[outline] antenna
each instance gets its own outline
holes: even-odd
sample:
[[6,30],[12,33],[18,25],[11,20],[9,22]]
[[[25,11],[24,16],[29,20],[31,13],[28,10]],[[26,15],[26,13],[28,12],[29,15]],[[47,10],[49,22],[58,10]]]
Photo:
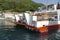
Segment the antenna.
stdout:
[[46,10],[47,12],[47,8],[48,2],[47,4],[48,0],[44,1],[46,2]]

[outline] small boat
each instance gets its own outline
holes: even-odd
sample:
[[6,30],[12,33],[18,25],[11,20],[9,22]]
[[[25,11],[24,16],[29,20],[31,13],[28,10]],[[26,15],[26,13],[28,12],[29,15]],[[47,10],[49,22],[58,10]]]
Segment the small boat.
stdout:
[[28,29],[37,31],[38,32],[42,32],[40,33],[45,32],[47,32],[51,30],[54,30],[60,28],[60,5],[56,4],[54,4],[45,6],[39,8],[39,11],[37,11],[33,13],[27,12],[23,13],[23,16],[19,16],[19,18],[16,14],[15,16],[16,20],[15,22],[11,22],[17,24],[22,25]]

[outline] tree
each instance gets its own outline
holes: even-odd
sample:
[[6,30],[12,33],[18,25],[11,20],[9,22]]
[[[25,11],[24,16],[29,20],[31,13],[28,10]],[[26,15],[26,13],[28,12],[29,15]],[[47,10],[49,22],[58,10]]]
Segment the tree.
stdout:
[[43,4],[39,4],[34,2],[31,0],[0,0],[0,11],[3,10],[9,10],[18,12],[31,11],[35,11],[38,7],[43,6]]

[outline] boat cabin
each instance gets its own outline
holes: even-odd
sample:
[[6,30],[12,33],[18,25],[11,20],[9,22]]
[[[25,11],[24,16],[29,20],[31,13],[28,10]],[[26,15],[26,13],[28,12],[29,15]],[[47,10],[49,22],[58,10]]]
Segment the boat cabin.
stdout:
[[60,22],[59,23],[60,17],[60,6],[58,5],[48,5],[46,10],[46,7],[42,7],[41,6],[40,11],[35,12],[32,16],[30,13],[24,13],[24,17],[26,22],[25,23],[31,26],[38,27],[36,28],[47,26],[59,24]]
[[21,21],[23,23],[25,23],[31,26],[39,28],[41,27],[53,25],[60,24],[60,20],[59,22],[60,18],[60,5],[48,5],[47,7],[43,6],[45,7],[40,7],[39,11],[32,13],[27,12],[23,14]]
[[[29,12],[23,13],[22,19],[21,16],[19,22],[20,22],[19,25],[21,22],[21,25],[25,25],[26,27],[26,28],[34,30],[41,32],[46,32],[50,30],[54,30],[55,29],[60,28],[60,5],[59,4],[57,5],[51,5],[40,7],[39,11],[34,12],[33,14]],[[15,16],[17,20],[18,19],[20,18],[16,16],[18,15]]]

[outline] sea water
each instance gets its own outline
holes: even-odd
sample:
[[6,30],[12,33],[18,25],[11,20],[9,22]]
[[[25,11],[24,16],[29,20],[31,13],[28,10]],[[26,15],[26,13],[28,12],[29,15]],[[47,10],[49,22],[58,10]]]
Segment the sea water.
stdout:
[[60,40],[60,32],[59,31],[48,33],[49,32],[45,33],[41,33],[33,32],[29,30],[19,29],[19,30],[14,28],[12,29],[7,29],[9,30],[1,29],[0,30],[0,40]]
[[[0,28],[0,40],[60,40],[60,30],[57,30],[44,33],[40,33],[32,31],[28,29],[22,28],[18,29],[14,28],[8,29],[4,29],[4,27],[9,27],[7,26],[1,25]],[[4,22],[0,20],[0,24],[4,24]],[[21,27],[20,25],[19,27]],[[14,27],[15,27],[15,26],[14,25]]]

